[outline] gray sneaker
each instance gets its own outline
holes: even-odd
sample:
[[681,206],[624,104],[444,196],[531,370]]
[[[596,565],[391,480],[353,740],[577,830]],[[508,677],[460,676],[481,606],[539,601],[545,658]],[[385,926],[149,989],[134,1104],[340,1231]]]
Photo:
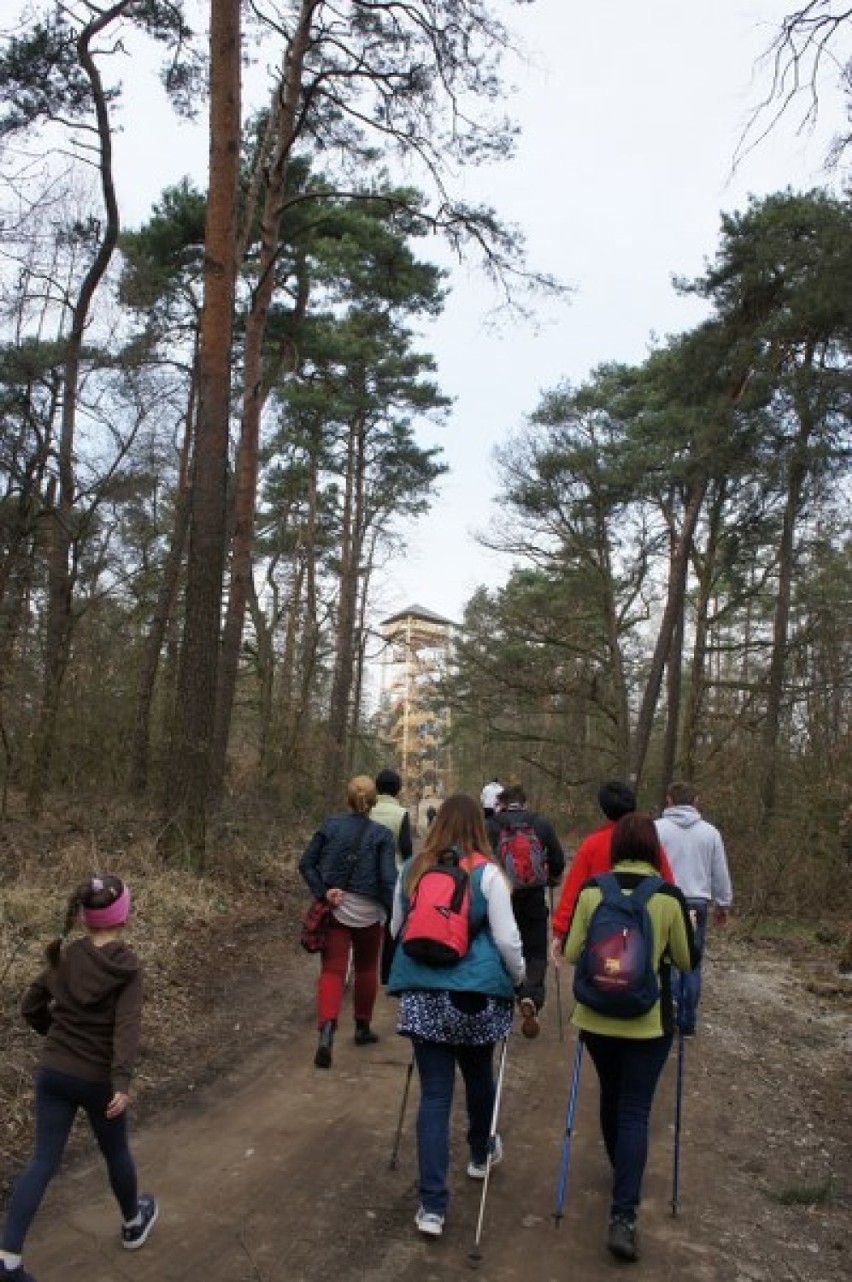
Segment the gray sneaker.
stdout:
[[[476,1162],[472,1156],[467,1168],[467,1173],[470,1178],[478,1180],[485,1180],[488,1167],[488,1161]],[[491,1146],[491,1153],[490,1164],[492,1168],[503,1160],[503,1149],[501,1137],[497,1133],[490,1142]]]
[[614,1215],[610,1221],[606,1245],[609,1251],[616,1257],[625,1261],[636,1261],[639,1256],[635,1217],[624,1215]]

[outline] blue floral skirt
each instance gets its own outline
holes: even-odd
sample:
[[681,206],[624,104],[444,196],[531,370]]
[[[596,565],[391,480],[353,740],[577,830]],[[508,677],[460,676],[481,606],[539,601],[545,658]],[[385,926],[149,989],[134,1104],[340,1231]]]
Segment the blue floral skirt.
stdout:
[[480,1045],[493,1044],[509,1035],[512,1026],[513,1000],[475,993],[440,990],[410,990],[401,993],[397,1031],[402,1035],[425,1041],[459,1045]]

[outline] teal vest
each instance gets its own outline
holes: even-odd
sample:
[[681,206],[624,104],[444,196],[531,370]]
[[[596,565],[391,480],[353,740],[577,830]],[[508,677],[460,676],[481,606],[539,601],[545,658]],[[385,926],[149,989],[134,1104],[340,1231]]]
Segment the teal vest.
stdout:
[[[437,990],[474,992],[496,997],[513,998],[514,990],[512,982],[492,937],[487,920],[487,902],[480,886],[485,866],[481,865],[471,873],[471,928],[474,933],[467,954],[453,966],[431,966],[408,957],[401,944],[396,947],[387,988],[388,993],[394,994],[412,990]],[[404,887],[410,861],[406,861],[400,872],[400,885],[404,910],[407,915],[409,903]]]

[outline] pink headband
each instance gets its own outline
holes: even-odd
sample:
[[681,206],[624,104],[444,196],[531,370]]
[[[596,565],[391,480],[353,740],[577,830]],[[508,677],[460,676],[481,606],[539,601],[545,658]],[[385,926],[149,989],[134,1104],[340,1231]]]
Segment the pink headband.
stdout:
[[84,924],[93,929],[107,929],[122,925],[126,922],[129,915],[130,905],[130,895],[129,888],[125,885],[117,899],[105,907],[97,908],[82,908],[81,915]]

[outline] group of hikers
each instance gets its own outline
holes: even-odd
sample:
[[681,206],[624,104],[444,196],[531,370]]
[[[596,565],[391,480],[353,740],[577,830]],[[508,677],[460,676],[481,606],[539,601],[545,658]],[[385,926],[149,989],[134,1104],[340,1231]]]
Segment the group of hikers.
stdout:
[[[324,821],[305,848],[298,867],[322,916],[321,963],[317,986],[317,1069],[330,1069],[347,980],[351,972],[355,1046],[368,1047],[379,1039],[371,1024],[380,982],[399,1000],[397,1032],[410,1039],[421,1088],[416,1130],[419,1177],[418,1231],[432,1238],[442,1235],[449,1201],[450,1117],[457,1065],[465,1084],[469,1178],[484,1182],[505,1154],[496,1123],[502,1067],[516,1009],[526,1038],[538,1037],[549,963],[575,965],[573,1022],[599,1076],[601,1136],[613,1171],[607,1247],[617,1259],[638,1259],[636,1219],[648,1149],[648,1125],[655,1089],[672,1045],[676,1018],[683,1035],[695,1034],[701,955],[709,912],[722,924],[733,896],[721,835],[700,814],[693,785],[673,782],[660,819],[637,813],[634,791],[622,781],[605,782],[597,794],[606,822],[580,843],[554,905],[567,860],[552,823],[529,809],[523,786],[490,781],[478,800],[460,792],[441,801],[416,854],[408,811],[399,802],[401,780],[394,770],[382,770],[375,779],[358,775],[347,784],[347,809]],[[12,1189],[0,1249],[0,1282],[36,1282],[21,1262],[25,1236],[60,1162],[76,1113],[83,1108],[106,1162],[110,1185],[120,1207],[122,1246],[142,1248],[159,1214],[155,1198],[138,1192],[136,1167],[128,1146],[127,1095],[139,1044],[142,1006],[141,964],[122,936],[130,911],[130,890],[117,875],[94,876],[71,894],[61,935],[46,948],[47,964],[22,997],[22,1014],[44,1041],[35,1080],[36,1134],[35,1155]],[[495,1048],[503,1045],[501,1070],[495,1081]]]
[[[538,1037],[549,962],[575,964],[573,1024],[599,1075],[601,1135],[613,1172],[607,1247],[620,1260],[638,1259],[636,1219],[648,1149],[648,1124],[656,1086],[672,1045],[676,1021],[683,1036],[695,1035],[702,951],[709,911],[723,924],[733,898],[721,834],[701,816],[692,784],[671,783],[660,819],[637,813],[634,790],[620,779],[604,782],[597,795],[605,822],[579,845],[555,906],[554,891],[565,873],[566,857],[551,821],[529,809],[523,786],[486,783],[478,801],[463,793],[446,798],[431,817],[420,851],[414,854],[407,812],[398,800],[401,784],[395,771],[382,771],[375,780],[360,775],[349,782],[347,813],[332,815],[314,834],[298,866],[315,900],[330,907],[317,991],[317,1068],[329,1069],[351,959],[354,1044],[364,1047],[378,1040],[371,1023],[381,976],[389,994],[399,997],[398,1033],[409,1038],[421,1085],[417,1133],[419,1196],[415,1224],[424,1235],[441,1236],[449,1203],[450,1121],[456,1066],[465,1082],[469,1178],[482,1181],[503,1158],[503,1143],[495,1124],[499,1074],[495,1081],[494,1050],[510,1033],[517,1008],[525,1037]],[[459,914],[464,920],[464,939],[457,939]],[[617,914],[629,910],[629,926]]]

